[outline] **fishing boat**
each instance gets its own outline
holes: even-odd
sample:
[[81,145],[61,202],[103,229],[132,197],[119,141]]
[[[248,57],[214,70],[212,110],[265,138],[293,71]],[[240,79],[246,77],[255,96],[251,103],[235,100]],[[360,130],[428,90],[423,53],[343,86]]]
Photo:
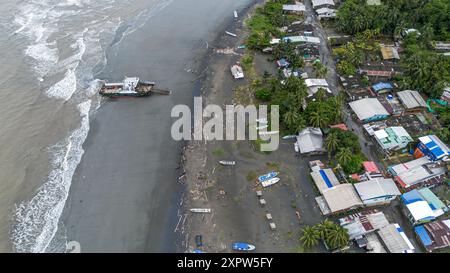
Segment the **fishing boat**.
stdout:
[[233,33],[226,31],[225,32],[225,33],[231,36],[236,37],[237,37],[237,35]]
[[280,180],[281,179],[276,177],[265,181],[262,181],[261,184],[263,187],[268,187],[273,185],[279,182]]
[[228,161],[222,160],[218,162],[222,165],[229,166],[233,166],[235,165],[235,161]]
[[242,67],[237,63],[238,64],[233,65],[231,68],[231,72],[232,74],[235,79],[239,79],[244,78],[244,75]]
[[251,251],[255,250],[256,247],[253,245],[248,243],[242,242],[237,242],[232,244],[232,249],[238,251]]
[[122,96],[141,97],[148,96],[152,93],[157,93],[167,95],[171,93],[171,91],[167,90],[158,89],[154,88],[155,84],[154,82],[145,81],[141,81],[138,77],[125,77],[124,82],[114,83],[106,83],[104,80],[100,89],[99,94],[108,97],[117,97]]
[[193,208],[189,210],[192,212],[197,213],[211,213],[211,209],[207,208]]
[[234,10],[234,17],[237,18],[238,18],[238,15],[236,10]]
[[199,249],[194,249],[192,253],[206,253],[206,252]]
[[268,180],[277,176],[278,174],[279,173],[274,171],[269,173],[268,174],[262,175],[258,177],[258,181],[261,182]]

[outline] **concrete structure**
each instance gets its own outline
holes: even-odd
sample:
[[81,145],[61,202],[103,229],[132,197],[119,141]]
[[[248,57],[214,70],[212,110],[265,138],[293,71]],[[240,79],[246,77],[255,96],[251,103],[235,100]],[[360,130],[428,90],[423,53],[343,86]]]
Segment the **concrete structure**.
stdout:
[[364,122],[368,122],[385,119],[390,115],[380,102],[375,98],[365,98],[350,102],[349,104],[351,108],[355,113],[360,121]]
[[393,180],[389,178],[376,178],[378,179],[373,179],[363,182],[355,183],[354,186],[362,201],[366,206],[381,205],[386,204],[390,202],[394,199],[401,194]]

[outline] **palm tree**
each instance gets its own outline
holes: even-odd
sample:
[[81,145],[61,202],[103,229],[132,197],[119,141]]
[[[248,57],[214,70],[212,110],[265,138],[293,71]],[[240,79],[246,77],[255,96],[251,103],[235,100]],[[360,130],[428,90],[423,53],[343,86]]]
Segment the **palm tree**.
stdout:
[[340,165],[345,165],[351,160],[352,156],[352,152],[350,148],[346,147],[344,148],[340,148],[339,151],[336,156],[338,161]]
[[323,109],[323,108],[318,107],[317,111],[311,112],[309,118],[309,123],[314,127],[323,128],[327,126],[329,122],[328,117]]
[[297,123],[298,119],[299,121],[299,116],[298,112],[295,111],[291,109],[285,113],[283,117],[283,121],[288,128],[290,129],[294,127]]
[[302,229],[302,235],[300,238],[304,247],[306,248],[310,248],[316,246],[318,243],[320,238],[318,232],[316,228],[311,226],[307,226]]
[[328,155],[329,159],[331,157],[331,153],[335,151],[337,149],[339,142],[339,140],[336,133],[332,132],[327,136],[326,141],[326,146],[328,151]]
[[349,235],[346,229],[340,226],[336,225],[334,227],[330,229],[328,235],[326,239],[327,244],[331,247],[334,248],[341,248],[348,244],[349,239]]
[[321,239],[326,240],[326,239],[328,236],[329,231],[333,228],[335,224],[331,221],[327,219],[325,219],[325,220],[318,224],[317,224],[316,228]]

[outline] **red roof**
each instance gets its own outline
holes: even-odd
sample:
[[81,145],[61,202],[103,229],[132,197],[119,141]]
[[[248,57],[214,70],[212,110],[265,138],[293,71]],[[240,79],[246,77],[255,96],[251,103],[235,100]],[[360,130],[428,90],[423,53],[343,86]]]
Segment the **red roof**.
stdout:
[[328,126],[331,128],[337,128],[345,131],[349,131],[348,130],[347,126],[343,123],[339,124],[333,125]]
[[351,174],[350,177],[355,180],[358,181],[360,180],[360,178],[359,174]]
[[366,171],[366,172],[373,173],[380,173],[379,169],[378,168],[374,162],[372,161],[365,161],[364,163],[363,161],[363,166]]

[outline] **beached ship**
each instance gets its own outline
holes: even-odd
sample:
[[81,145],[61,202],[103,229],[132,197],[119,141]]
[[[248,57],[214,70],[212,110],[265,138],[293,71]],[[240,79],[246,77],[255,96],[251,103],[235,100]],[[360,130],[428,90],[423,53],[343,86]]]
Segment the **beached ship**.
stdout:
[[137,77],[125,77],[124,82],[114,83],[108,83],[104,82],[100,89],[99,94],[109,97],[125,96],[140,97],[148,96],[152,93],[156,93],[168,95],[172,92],[168,90],[158,89],[154,87],[156,83],[147,81],[142,81]]

